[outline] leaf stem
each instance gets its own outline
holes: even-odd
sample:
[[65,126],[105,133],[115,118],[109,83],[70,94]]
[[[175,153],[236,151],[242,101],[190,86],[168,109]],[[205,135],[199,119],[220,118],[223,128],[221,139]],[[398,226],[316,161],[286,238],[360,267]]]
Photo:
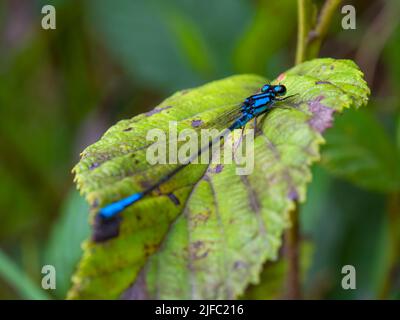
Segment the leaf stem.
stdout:
[[287,290],[286,295],[286,299],[301,299],[300,276],[299,264],[300,240],[299,210],[298,202],[296,204],[296,208],[290,212],[291,229],[290,227],[285,234],[285,254],[288,260]]
[[296,64],[315,58],[318,56],[322,42],[326,36],[334,14],[341,1],[342,0],[326,0],[319,14],[317,19],[315,19],[316,8],[311,0],[298,0],[298,31],[296,57]]
[[[342,0],[326,0],[316,20],[316,7],[312,0],[298,0],[298,23],[297,46],[295,63],[298,64],[304,61],[315,58],[319,55],[321,44],[327,33],[333,16],[337,8]],[[299,262],[300,238],[299,209],[298,202],[296,208],[290,212],[290,220],[292,224],[291,228],[285,232],[286,257],[288,260],[289,266],[287,282],[287,299],[301,299]]]
[[307,40],[308,34],[310,30],[310,21],[311,23],[310,14],[310,10],[312,6],[311,0],[298,0],[298,29],[297,40],[296,61],[296,65],[306,60],[306,50]]
[[322,42],[326,36],[328,32],[333,16],[337,8],[341,2],[341,0],[327,0],[324,4],[319,14],[315,28],[310,32],[307,41],[308,46],[308,50],[307,54],[309,59],[315,58],[318,56]]

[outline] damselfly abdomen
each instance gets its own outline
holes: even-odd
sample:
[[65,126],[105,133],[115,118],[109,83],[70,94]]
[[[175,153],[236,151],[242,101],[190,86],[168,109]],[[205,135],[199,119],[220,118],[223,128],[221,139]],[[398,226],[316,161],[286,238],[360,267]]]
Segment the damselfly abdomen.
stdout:
[[232,130],[243,128],[250,120],[255,119],[261,115],[267,113],[277,101],[281,101],[290,97],[280,98],[286,94],[286,87],[283,85],[274,85],[266,84],[261,89],[259,93],[249,96],[240,104],[236,118],[233,121],[225,120],[229,123],[226,123],[225,128],[219,136],[211,140],[208,145],[199,149],[197,153],[190,157],[186,163],[179,166],[161,178],[154,184],[146,189],[114,202],[100,209],[98,213],[98,219],[99,221],[107,224],[107,221],[113,220],[125,209],[151,193],[156,189],[176,175],[180,171],[197,158],[205,151],[209,149],[215,144],[226,137]]

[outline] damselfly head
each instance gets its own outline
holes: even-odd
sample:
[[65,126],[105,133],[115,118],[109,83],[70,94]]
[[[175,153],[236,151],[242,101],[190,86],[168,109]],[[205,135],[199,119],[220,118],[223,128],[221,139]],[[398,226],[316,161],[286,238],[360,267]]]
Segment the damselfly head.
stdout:
[[286,87],[283,85],[272,85],[266,84],[261,88],[261,92],[265,93],[268,92],[274,93],[274,94],[278,96],[285,95],[286,93]]
[[286,93],[286,87],[283,85],[277,85],[273,86],[273,89],[272,89],[274,93],[278,96],[285,95]]

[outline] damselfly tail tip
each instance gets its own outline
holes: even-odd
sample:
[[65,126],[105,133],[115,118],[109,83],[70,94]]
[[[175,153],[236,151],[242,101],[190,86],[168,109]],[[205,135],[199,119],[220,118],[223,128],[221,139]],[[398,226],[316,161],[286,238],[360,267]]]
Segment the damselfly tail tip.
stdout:
[[95,218],[94,225],[93,230],[94,228],[92,239],[96,242],[103,242],[111,238],[118,236],[119,232],[119,224],[122,219],[120,213],[129,206],[141,199],[145,195],[141,192],[139,192],[115,202],[112,203],[100,209]]

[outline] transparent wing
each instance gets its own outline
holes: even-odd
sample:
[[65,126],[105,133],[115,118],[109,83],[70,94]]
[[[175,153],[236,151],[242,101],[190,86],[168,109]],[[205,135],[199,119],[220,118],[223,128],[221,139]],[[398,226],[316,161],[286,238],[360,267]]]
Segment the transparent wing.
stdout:
[[[242,113],[241,108],[243,101],[237,103],[224,105],[213,110],[215,112],[215,116],[211,117],[209,121],[204,121],[199,120],[199,125],[194,127],[197,129],[204,129],[215,128],[221,130],[230,126],[234,121],[240,117]],[[269,85],[271,81],[267,81],[265,85]],[[253,93],[255,94],[261,91],[258,91]]]
[[208,121],[202,122],[198,127],[198,129],[206,129],[213,128],[221,130],[230,126],[241,114],[241,109],[242,103],[238,103],[234,104],[226,105],[220,107],[213,110],[215,116]]

